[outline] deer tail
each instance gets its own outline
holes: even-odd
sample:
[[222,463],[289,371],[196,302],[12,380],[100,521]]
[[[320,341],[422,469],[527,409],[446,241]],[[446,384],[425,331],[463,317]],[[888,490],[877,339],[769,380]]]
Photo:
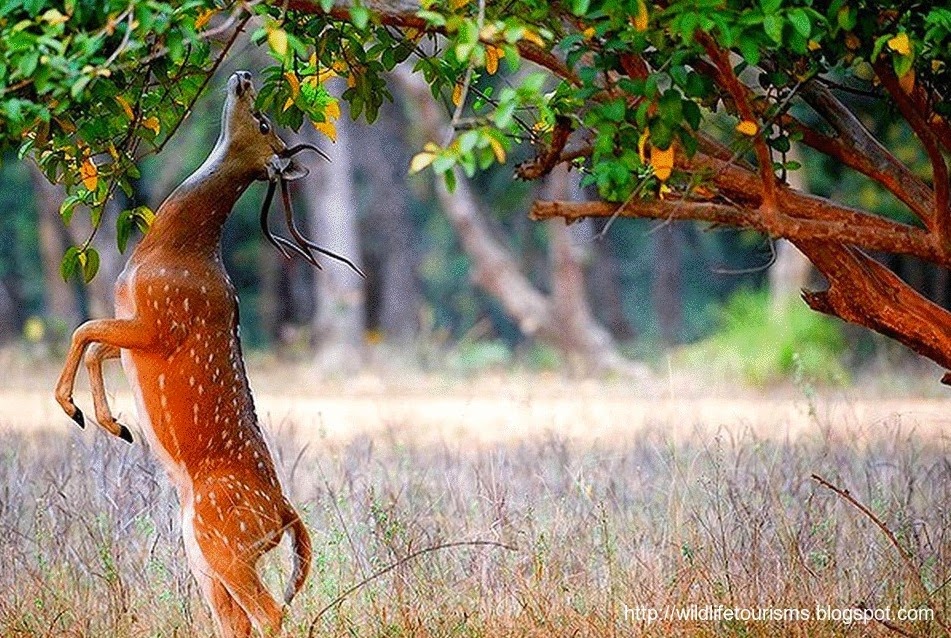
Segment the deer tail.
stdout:
[[312,548],[310,536],[299,514],[289,505],[284,524],[292,537],[293,545],[293,569],[291,578],[287,585],[284,597],[285,604],[289,604],[303,586],[309,573],[312,555]]

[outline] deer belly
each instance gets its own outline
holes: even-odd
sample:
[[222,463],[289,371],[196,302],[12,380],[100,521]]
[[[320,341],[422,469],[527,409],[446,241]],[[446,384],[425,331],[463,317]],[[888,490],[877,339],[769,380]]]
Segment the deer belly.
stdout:
[[122,366],[133,394],[138,420],[142,431],[149,445],[167,471],[173,483],[176,487],[180,495],[191,494],[191,478],[182,461],[176,459],[177,454],[173,447],[160,439],[153,425],[154,421],[144,397],[139,368],[132,352],[128,350],[121,350],[121,357]]

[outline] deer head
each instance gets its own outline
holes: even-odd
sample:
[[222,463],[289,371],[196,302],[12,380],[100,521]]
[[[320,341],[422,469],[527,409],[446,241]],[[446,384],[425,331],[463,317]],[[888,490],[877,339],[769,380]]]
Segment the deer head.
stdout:
[[293,158],[294,154],[305,149],[298,146],[290,149],[277,134],[274,127],[266,116],[255,108],[256,93],[250,72],[237,70],[228,80],[227,95],[224,107],[221,131],[215,148],[226,155],[231,166],[256,180],[276,180],[291,181],[306,176],[309,171]]

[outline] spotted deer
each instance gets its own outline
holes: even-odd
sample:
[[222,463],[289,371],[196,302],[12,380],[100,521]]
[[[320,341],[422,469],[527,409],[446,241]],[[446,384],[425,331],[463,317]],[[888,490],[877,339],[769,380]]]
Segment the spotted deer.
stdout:
[[[276,180],[280,182],[288,206],[285,181],[307,174],[291,157],[301,147],[287,148],[265,117],[254,110],[255,93],[249,72],[239,71],[229,78],[219,138],[207,160],[170,195],[159,208],[150,231],[137,246],[115,286],[115,318],[85,322],[75,331],[55,396],[67,414],[83,427],[84,417],[72,400],[75,377],[85,354],[97,423],[111,433],[131,443],[130,430],[115,420],[106,401],[102,372],[103,361],[119,357],[135,397],[141,428],[167,470],[177,490],[182,512],[182,531],[189,565],[213,614],[219,634],[226,638],[250,636],[253,627],[268,637],[280,633],[283,610],[261,582],[255,566],[261,556],[276,546],[286,530],[293,536],[294,569],[284,597],[285,606],[304,585],[311,558],[310,538],[300,517],[284,495],[271,456],[257,420],[242,357],[238,323],[238,300],[222,262],[220,241],[223,226],[236,201],[255,179],[272,181],[262,218],[264,222]],[[281,237],[277,247],[310,255]]]

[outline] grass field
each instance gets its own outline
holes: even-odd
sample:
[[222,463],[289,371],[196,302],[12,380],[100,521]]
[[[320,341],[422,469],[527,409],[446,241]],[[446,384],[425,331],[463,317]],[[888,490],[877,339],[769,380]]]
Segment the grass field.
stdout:
[[[370,376],[310,385],[302,371],[252,370],[261,415],[290,492],[312,532],[315,550],[312,577],[288,614],[288,636],[304,636],[316,614],[349,586],[421,548],[440,543],[484,540],[511,546],[464,546],[428,553],[367,584],[324,614],[314,626],[318,636],[785,636],[944,635],[938,621],[951,613],[951,469],[948,453],[946,400],[857,392],[827,395],[783,387],[765,394],[695,387],[691,381],[633,384],[506,376],[450,380],[419,377],[383,380]],[[212,623],[186,568],[174,492],[141,443],[129,446],[93,427],[81,432],[58,411],[50,395],[55,373],[43,367],[4,379],[0,396],[0,636],[211,636]],[[810,477],[814,473],[849,491],[894,533],[907,561],[870,519]],[[863,606],[891,619],[867,624],[817,616]],[[289,570],[286,546],[262,567],[276,590]],[[112,376],[116,409],[135,427],[121,379]],[[80,389],[76,400],[88,408],[89,394]],[[919,619],[897,618],[910,609]],[[754,612],[772,619],[747,619]]]

